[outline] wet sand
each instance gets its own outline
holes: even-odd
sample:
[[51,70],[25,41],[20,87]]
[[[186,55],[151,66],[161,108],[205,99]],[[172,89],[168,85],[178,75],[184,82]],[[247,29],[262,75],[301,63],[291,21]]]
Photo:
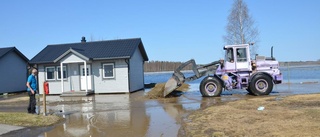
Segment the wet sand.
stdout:
[[[190,85],[191,89],[183,94],[179,97],[175,97],[163,99],[149,99],[143,98],[150,89],[129,94],[112,94],[94,95],[86,97],[73,97],[47,96],[47,108],[50,113],[56,113],[61,115],[66,118],[65,122],[56,125],[52,127],[27,129],[28,131],[13,132],[7,135],[13,135],[12,136],[27,132],[35,132],[39,133],[37,136],[53,137],[58,136],[127,136],[133,137],[144,136],[161,136],[165,137],[180,136],[179,130],[186,116],[196,111],[201,111],[208,107],[213,107],[225,102],[243,99],[254,98],[254,96],[248,95],[245,90],[235,90],[223,92],[222,96],[213,98],[207,97],[202,97],[200,93],[191,86],[199,86],[197,85]],[[270,96],[285,96],[297,94],[319,93],[320,85],[318,82],[313,84],[286,84],[276,85]],[[25,111],[27,104],[16,104],[12,107],[2,104],[1,102],[0,111]]]

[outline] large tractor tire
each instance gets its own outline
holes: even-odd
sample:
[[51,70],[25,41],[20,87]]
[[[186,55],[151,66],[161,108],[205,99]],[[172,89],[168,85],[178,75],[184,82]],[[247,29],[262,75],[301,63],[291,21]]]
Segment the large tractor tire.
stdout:
[[253,95],[254,95],[250,89],[250,88],[249,86],[246,90],[248,91],[248,94]]
[[257,96],[264,95],[269,95],[273,88],[273,83],[271,78],[265,74],[260,74],[256,75],[252,78],[250,83],[249,84],[249,89],[248,91],[252,93],[252,94]]
[[200,91],[203,97],[215,97],[220,96],[220,95],[222,91],[222,85],[219,79],[215,77],[207,77],[203,79],[200,84]]

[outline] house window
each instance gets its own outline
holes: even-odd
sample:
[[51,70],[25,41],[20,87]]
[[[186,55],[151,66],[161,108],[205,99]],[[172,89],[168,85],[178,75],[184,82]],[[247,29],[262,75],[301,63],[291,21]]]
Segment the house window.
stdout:
[[114,78],[114,64],[112,63],[105,63],[107,64],[103,64],[103,78]]
[[[60,80],[61,80],[61,71],[60,66],[57,66],[57,79]],[[66,66],[63,66],[63,79],[66,79],[67,77],[67,75]]]
[[55,68],[56,67],[47,67],[45,68],[46,72],[46,80],[55,80],[55,74],[54,76]]

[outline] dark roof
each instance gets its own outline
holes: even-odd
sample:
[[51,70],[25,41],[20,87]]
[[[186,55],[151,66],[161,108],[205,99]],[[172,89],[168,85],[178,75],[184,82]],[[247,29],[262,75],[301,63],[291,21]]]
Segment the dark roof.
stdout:
[[14,52],[24,60],[27,62],[30,60],[25,56],[15,47],[7,47],[5,48],[0,48],[0,59],[6,55],[7,54],[11,52]]
[[53,63],[55,59],[56,59],[66,52],[71,49],[77,52],[90,59],[91,60],[108,59],[131,58],[131,57],[137,48],[139,48],[139,50],[144,60],[144,61],[148,61],[148,58],[142,42],[140,38],[135,38],[131,39],[123,39],[117,40],[99,41],[92,42],[76,43],[64,44],[54,45],[50,45],[46,46],[43,50],[34,57],[33,57],[29,63],[33,64],[46,63]]

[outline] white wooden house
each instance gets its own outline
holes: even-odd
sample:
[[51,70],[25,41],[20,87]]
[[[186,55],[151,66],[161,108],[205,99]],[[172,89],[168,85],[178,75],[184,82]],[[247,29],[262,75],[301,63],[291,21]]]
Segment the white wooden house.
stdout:
[[77,43],[50,45],[47,46],[39,53],[35,57],[31,59],[29,63],[38,68],[38,81],[40,94],[44,93],[43,84],[46,80],[49,84],[49,88],[50,94],[61,94],[67,92],[82,92],[86,94],[95,93],[127,93],[139,90],[144,88],[144,61],[148,61],[148,57],[145,50],[142,42],[140,38],[127,39],[87,42],[83,36],[81,42]]

